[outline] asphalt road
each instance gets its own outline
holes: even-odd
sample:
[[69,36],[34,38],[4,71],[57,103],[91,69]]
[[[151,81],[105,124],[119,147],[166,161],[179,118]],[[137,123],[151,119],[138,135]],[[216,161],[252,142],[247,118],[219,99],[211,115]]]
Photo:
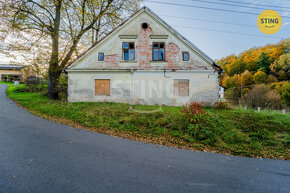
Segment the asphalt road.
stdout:
[[138,142],[77,129],[37,117],[22,109],[6,97],[5,92],[6,86],[0,84],[0,193],[21,192],[45,193],[50,192],[75,192],[79,193],[84,192],[122,192],[127,193],[132,192],[136,193],[141,192],[175,192],[195,192],[199,193],[208,192],[256,192],[267,193],[290,192],[290,161],[258,159],[230,156],[213,153],[191,151],[150,144],[145,144]]

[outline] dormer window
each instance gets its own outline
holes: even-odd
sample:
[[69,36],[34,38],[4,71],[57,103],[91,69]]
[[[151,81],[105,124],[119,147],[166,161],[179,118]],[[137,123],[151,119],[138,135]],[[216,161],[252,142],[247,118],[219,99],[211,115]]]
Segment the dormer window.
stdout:
[[126,61],[134,61],[135,59],[135,51],[134,42],[123,42],[122,46],[123,52],[123,60]]
[[189,61],[189,52],[182,52],[183,61]]
[[165,45],[164,47],[165,43],[163,42],[156,42],[158,43],[153,43],[153,60],[156,61],[164,61],[165,59]]
[[104,61],[104,53],[99,53],[98,56],[98,61]]

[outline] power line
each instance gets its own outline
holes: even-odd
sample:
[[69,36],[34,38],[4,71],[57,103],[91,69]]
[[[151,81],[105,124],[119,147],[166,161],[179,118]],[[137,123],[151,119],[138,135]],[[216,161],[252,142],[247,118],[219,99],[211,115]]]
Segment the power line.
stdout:
[[244,33],[240,32],[229,31],[223,30],[211,29],[207,28],[195,27],[185,26],[175,25],[171,25],[174,26],[184,28],[194,29],[203,30],[216,32],[220,32],[233,34],[238,35],[245,35],[250,36],[261,37],[265,38],[266,37],[276,38],[285,39],[285,37],[275,36],[267,36],[255,34]]
[[[265,10],[265,8],[258,7],[254,7],[242,5],[238,5],[225,3],[215,2],[204,0],[191,0],[189,1],[200,2],[215,4],[222,5],[231,6],[240,7],[247,8]],[[276,11],[290,12],[290,11],[284,10],[282,10],[276,9]]]
[[258,4],[254,3],[240,2],[229,0],[216,0],[219,1],[228,2],[240,4],[252,5],[257,6],[264,6],[268,8],[271,7],[285,8],[289,9],[287,8],[290,8],[290,7],[278,6],[272,5]]
[[[257,25],[255,25],[241,24],[229,22],[225,22],[219,21],[211,20],[196,18],[183,17],[177,16],[163,15],[161,15],[159,16],[168,17],[182,19],[194,20],[201,21],[216,23],[228,24],[231,25],[242,26],[256,28],[257,30]],[[279,30],[290,31],[290,29],[281,29]]]
[[[246,14],[257,15],[261,15],[256,13],[251,12],[241,11],[237,11],[225,9],[215,8],[200,6],[190,5],[182,4],[174,3],[162,2],[158,1],[146,0],[146,2],[148,2],[160,4],[172,5],[186,7],[190,7],[204,9],[212,10],[221,11],[236,13]],[[290,17],[284,16],[282,17],[285,18],[290,18]]]

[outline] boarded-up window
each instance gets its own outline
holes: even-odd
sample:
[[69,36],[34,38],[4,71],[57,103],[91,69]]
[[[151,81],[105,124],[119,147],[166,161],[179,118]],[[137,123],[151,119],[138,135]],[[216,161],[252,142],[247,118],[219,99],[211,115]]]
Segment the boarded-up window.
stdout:
[[174,95],[177,96],[189,96],[189,80],[183,79],[177,79],[175,80],[174,81]]
[[95,95],[98,96],[110,96],[110,79],[96,79],[95,82]]

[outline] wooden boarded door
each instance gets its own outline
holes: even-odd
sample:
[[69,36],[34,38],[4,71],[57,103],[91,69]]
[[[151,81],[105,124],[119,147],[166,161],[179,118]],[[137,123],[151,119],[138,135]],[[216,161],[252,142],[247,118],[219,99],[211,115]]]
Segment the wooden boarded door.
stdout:
[[95,95],[98,96],[110,96],[110,79],[95,79]]
[[174,80],[174,95],[177,96],[189,96],[189,80],[184,79],[180,79],[178,80]]

